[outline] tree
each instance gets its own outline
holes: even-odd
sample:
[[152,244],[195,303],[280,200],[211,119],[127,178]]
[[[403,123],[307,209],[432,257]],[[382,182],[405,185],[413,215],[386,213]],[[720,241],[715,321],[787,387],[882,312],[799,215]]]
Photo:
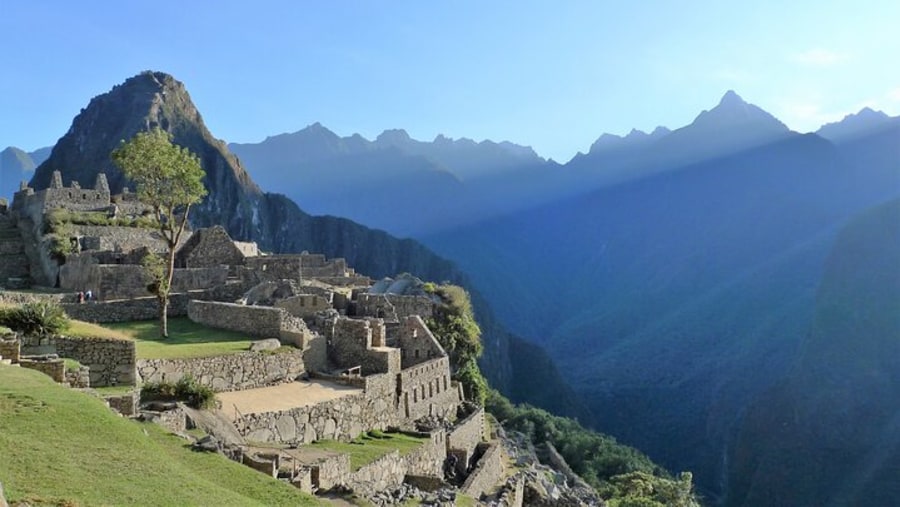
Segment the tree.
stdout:
[[159,304],[160,332],[162,337],[168,338],[167,311],[170,290],[174,273],[174,264],[176,249],[186,227],[191,206],[200,202],[207,193],[202,181],[205,175],[198,157],[185,148],[173,144],[169,134],[158,127],[146,132],[140,132],[127,142],[123,142],[111,155],[114,162],[135,185],[138,199],[152,208],[161,236],[167,247],[167,258],[161,276],[157,278],[154,288]]

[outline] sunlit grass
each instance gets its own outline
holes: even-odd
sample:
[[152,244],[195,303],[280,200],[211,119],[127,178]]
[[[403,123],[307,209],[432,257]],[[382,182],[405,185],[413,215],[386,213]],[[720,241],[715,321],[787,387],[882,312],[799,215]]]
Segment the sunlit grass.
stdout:
[[295,488],[216,454],[190,451],[187,441],[171,435],[155,424],[142,424],[117,416],[98,399],[54,384],[50,378],[33,370],[0,366],[0,477],[8,500],[14,505],[22,501],[36,505],[315,505],[318,501]]
[[204,357],[230,354],[247,351],[251,343],[254,339],[248,335],[231,331],[216,329],[196,323],[185,317],[168,319],[169,338],[160,338],[158,321],[137,321],[105,324],[108,328],[136,341],[137,358],[158,358],[162,359]]
[[316,448],[350,455],[351,471],[357,471],[362,467],[373,462],[395,450],[399,451],[401,455],[408,454],[421,446],[427,439],[400,433],[390,433],[372,432],[368,434],[363,434],[350,442],[343,442],[331,440],[323,440],[314,442],[311,446]]

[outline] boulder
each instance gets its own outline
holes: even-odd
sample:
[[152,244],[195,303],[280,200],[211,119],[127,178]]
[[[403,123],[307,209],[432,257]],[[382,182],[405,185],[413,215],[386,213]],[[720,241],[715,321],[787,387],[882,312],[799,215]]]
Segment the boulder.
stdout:
[[268,351],[275,350],[281,347],[281,343],[279,339],[273,338],[268,339],[260,340],[252,342],[250,346],[250,352]]

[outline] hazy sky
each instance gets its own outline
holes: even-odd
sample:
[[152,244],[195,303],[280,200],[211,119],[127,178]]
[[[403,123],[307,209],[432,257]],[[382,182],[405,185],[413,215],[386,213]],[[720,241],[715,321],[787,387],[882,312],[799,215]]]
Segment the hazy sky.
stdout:
[[900,115],[900,2],[785,1],[755,2],[698,1],[399,1],[155,1],[151,2],[0,0],[0,146],[13,145],[29,150],[55,143],[90,99],[144,69],[162,70],[184,82],[214,135],[231,142],[257,142],[269,135],[298,130],[317,121],[344,136],[357,132],[371,139],[386,128],[405,128],[414,138],[431,140],[435,135],[511,141],[532,146],[542,155],[565,161],[605,132],[624,134],[632,128],[678,127],[690,122],[701,110],[711,108],[728,88],[772,113],[794,129],[805,132],[867,106]]

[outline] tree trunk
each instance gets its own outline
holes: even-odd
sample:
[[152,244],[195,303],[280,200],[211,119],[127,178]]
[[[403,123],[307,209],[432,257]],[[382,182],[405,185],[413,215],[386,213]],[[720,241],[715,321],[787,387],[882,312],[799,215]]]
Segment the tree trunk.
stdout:
[[160,331],[160,336],[163,338],[168,338],[167,315],[167,307],[168,305],[167,296],[159,296],[158,299],[159,309]]
[[169,295],[174,275],[174,271],[175,251],[176,245],[170,243],[168,250],[167,261],[165,271],[165,282],[160,284],[159,293],[160,315],[160,330],[162,338],[168,338],[167,315],[167,310],[169,299]]

